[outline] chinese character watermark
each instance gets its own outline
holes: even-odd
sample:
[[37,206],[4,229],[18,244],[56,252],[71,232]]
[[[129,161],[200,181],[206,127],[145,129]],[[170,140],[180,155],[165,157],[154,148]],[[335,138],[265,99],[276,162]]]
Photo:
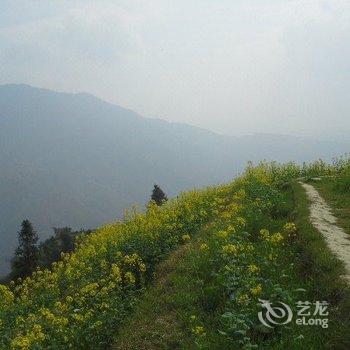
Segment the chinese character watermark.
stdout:
[[[320,326],[323,328],[328,328],[328,317],[329,313],[327,309],[330,304],[326,301],[318,301],[314,302],[306,301],[299,301],[295,304],[297,311],[294,320],[295,324],[301,326]],[[261,323],[267,327],[272,328],[276,325],[284,325],[292,322],[294,314],[291,307],[285,303],[279,302],[274,305],[269,301],[259,299],[263,310],[258,313],[258,317]]]

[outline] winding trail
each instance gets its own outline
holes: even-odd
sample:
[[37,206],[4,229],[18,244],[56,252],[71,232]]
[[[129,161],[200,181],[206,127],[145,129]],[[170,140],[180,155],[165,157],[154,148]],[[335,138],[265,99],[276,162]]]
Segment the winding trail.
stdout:
[[344,263],[346,270],[346,274],[344,277],[350,282],[350,237],[343,229],[336,225],[337,218],[332,214],[331,209],[315,188],[315,187],[307,183],[299,182],[304,189],[311,203],[310,208],[310,219],[315,228],[323,235],[330,250],[334,253],[336,257]]

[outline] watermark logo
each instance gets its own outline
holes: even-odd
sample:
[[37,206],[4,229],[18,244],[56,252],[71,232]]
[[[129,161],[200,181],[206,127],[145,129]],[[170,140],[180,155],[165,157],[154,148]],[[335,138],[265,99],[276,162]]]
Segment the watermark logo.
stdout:
[[265,300],[259,299],[260,304],[261,303],[263,310],[258,313],[258,317],[261,323],[267,327],[272,328],[276,325],[283,325],[287,324],[292,321],[293,313],[290,307],[286,304],[282,302],[278,302],[278,306],[273,306],[269,301]]
[[320,326],[323,328],[328,328],[328,317],[329,313],[327,309],[329,304],[325,301],[318,301],[314,302],[306,301],[298,301],[295,306],[296,310],[295,318],[291,307],[283,302],[279,302],[274,305],[268,300],[259,299],[263,310],[258,313],[258,317],[261,323],[266,327],[273,328],[277,325],[285,325],[292,322],[294,316],[295,325],[304,326]]

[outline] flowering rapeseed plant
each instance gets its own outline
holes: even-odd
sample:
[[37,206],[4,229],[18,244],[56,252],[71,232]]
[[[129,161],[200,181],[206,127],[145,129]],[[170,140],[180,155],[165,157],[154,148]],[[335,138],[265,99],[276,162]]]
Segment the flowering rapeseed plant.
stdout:
[[182,239],[184,242],[188,242],[190,239],[190,235],[186,234],[184,235],[182,235]]

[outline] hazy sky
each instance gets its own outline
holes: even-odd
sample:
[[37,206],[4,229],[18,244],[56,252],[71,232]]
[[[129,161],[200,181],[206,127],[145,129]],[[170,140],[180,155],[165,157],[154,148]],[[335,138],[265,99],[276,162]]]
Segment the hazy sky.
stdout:
[[0,83],[23,83],[65,91],[84,91],[136,111],[146,116],[193,124],[223,133],[234,134],[261,132],[308,134],[321,134],[330,130],[335,133],[350,132],[350,1],[266,0],[245,1],[235,0],[168,0],[82,1],[0,0]]

